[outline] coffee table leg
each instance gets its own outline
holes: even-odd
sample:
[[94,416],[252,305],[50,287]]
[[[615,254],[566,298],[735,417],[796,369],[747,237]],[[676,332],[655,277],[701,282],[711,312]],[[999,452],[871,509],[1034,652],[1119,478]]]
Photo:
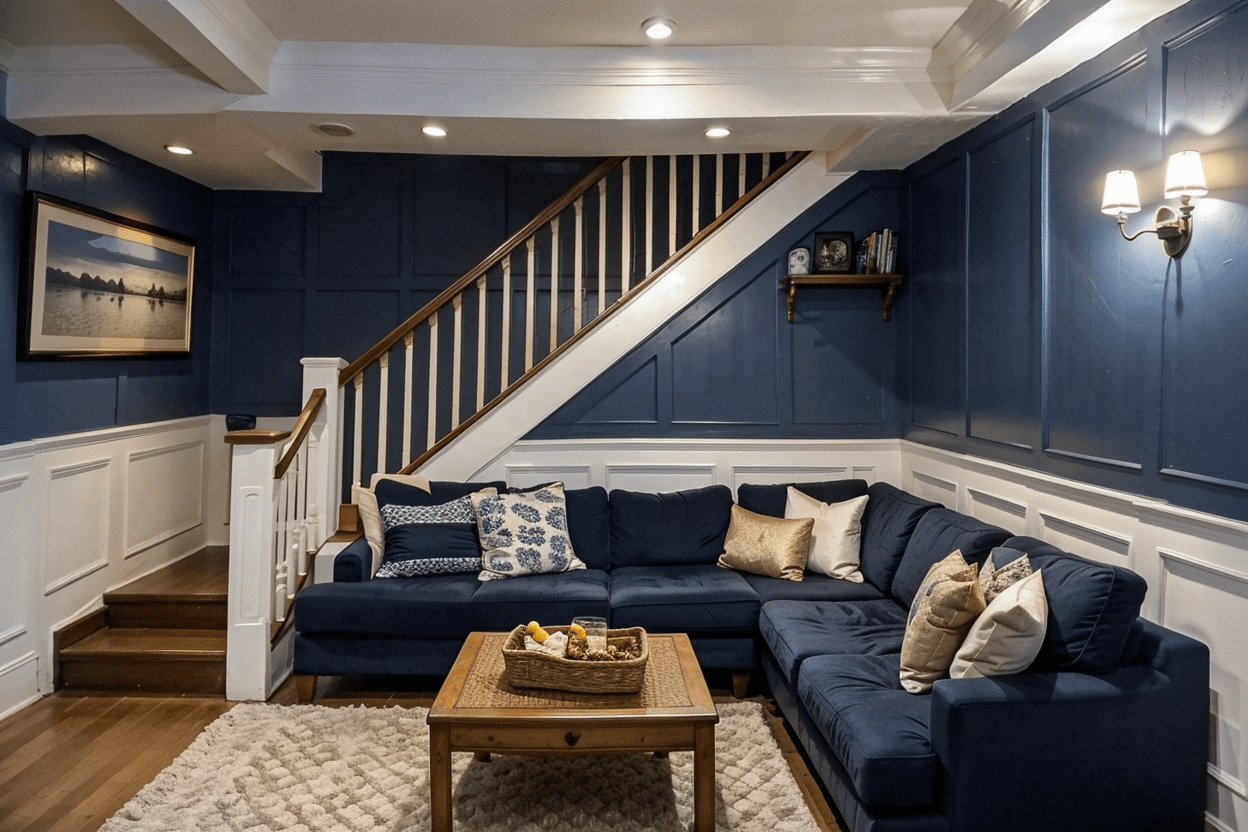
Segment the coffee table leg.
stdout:
[[694,773],[694,832],[715,832],[715,728],[713,724],[698,725],[695,730]]
[[451,832],[453,821],[451,802],[451,765],[450,738],[448,729],[431,726],[429,762],[430,766],[430,798],[431,826],[432,832]]

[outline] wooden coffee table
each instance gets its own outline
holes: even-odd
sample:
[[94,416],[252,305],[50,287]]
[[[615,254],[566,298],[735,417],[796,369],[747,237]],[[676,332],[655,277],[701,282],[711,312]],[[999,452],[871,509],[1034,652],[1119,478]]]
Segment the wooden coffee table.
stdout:
[[451,769],[451,755],[453,751],[551,756],[694,751],[694,832],[714,832],[715,725],[719,718],[687,636],[680,634],[648,635],[649,658],[642,690],[633,694],[588,694],[513,688],[504,679],[502,648],[508,634],[471,632],[429,712],[431,813],[433,832],[450,832],[453,823]]

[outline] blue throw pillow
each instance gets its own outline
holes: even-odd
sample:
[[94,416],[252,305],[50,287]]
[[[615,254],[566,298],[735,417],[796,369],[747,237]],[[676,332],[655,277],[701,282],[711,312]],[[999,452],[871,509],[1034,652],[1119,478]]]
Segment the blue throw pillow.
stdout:
[[385,531],[385,546],[382,564],[375,578],[398,578],[430,575],[477,572],[481,565],[481,554],[471,497],[464,496],[450,502],[432,506],[416,506],[392,504],[382,506],[380,511]]

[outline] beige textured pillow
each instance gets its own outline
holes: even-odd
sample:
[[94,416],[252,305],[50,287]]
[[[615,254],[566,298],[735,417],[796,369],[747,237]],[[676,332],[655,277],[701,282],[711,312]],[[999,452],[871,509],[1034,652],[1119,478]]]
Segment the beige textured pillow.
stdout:
[[811,534],[810,550],[806,568],[811,571],[852,582],[863,582],[863,577],[859,570],[861,543],[861,521],[868,499],[867,495],[832,504],[824,503],[791,486],[787,490],[785,517],[790,519],[811,518],[814,522]]
[[913,600],[903,641],[900,665],[900,683],[909,693],[922,693],[928,691],[934,682],[946,674],[968,630],[985,607],[976,564],[967,564],[959,549],[930,568]]
[[[1016,550],[1002,547],[993,549],[980,572],[980,582],[985,598],[985,603],[990,604],[1006,588],[1032,574],[1032,569],[1027,555]],[[994,563],[998,559],[1002,560],[1017,555],[1015,559],[998,568]]]
[[431,491],[428,479],[417,475],[389,474],[378,472],[372,475],[369,488],[352,486],[352,501],[356,505],[362,527],[372,554],[372,575],[379,569],[383,560],[384,546],[384,528],[375,494],[373,490],[381,480],[392,480],[427,492]]
[[730,524],[725,541],[725,550],[718,560],[719,566],[762,575],[801,582],[808,557],[813,519],[784,519],[760,515],[733,504],[731,511]]
[[950,668],[951,678],[972,678],[1005,675],[1022,672],[1028,668],[1040,651],[1046,634],[1048,607],[1041,571],[1037,571],[1001,591],[972,625]]

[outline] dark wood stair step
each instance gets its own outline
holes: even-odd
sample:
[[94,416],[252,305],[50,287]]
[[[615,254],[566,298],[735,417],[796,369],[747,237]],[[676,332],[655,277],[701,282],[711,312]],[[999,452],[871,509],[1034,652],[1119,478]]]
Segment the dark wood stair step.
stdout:
[[228,547],[211,547],[104,594],[103,600],[108,609],[107,623],[111,628],[226,629],[228,621]]
[[225,673],[226,635],[224,631],[186,629],[101,629],[59,652],[61,688],[88,690],[121,690],[170,693],[225,695]]

